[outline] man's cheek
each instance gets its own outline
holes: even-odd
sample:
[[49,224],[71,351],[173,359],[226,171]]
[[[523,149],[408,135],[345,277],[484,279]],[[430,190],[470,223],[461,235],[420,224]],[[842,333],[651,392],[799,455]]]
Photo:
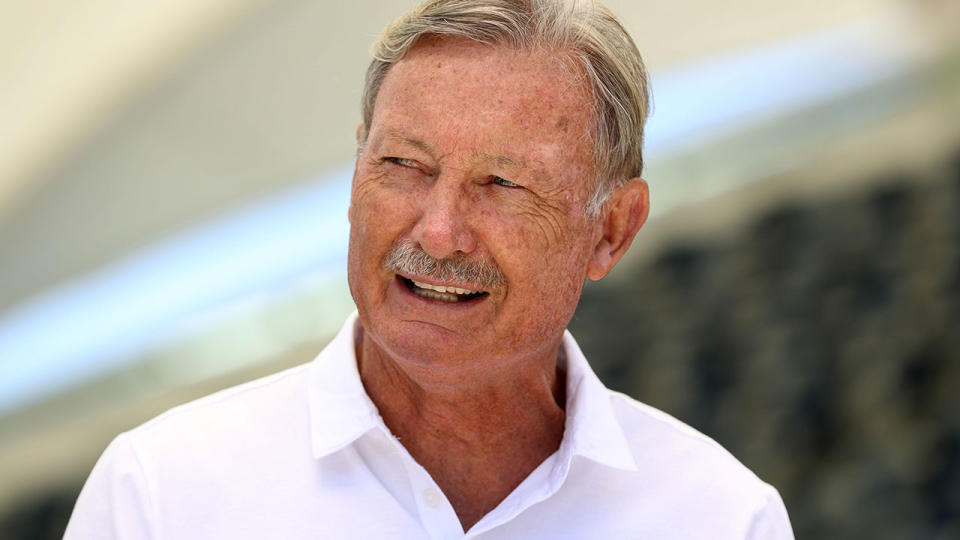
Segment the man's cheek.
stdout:
[[354,205],[362,207],[362,214],[357,214],[357,217],[362,216],[383,228],[395,227],[416,214],[417,196],[405,190],[388,189],[382,186],[365,190],[358,197]]

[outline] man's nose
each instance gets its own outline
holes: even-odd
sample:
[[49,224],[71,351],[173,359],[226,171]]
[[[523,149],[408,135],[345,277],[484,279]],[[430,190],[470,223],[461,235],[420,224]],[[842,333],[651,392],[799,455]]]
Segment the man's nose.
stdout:
[[471,211],[463,183],[454,178],[441,176],[432,185],[427,195],[419,203],[421,211],[418,221],[414,226],[411,234],[414,241],[418,242],[423,250],[434,258],[445,258],[460,252],[465,254],[473,251],[476,247],[476,238],[467,223],[467,215]]

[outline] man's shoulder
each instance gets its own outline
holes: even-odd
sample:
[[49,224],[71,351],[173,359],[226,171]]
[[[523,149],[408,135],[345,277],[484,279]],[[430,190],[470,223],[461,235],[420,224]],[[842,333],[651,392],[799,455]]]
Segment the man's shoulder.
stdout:
[[172,445],[189,447],[194,451],[211,450],[249,442],[254,437],[269,438],[293,425],[305,425],[308,420],[308,401],[307,382],[310,362],[216,392],[170,409],[128,432],[128,436],[142,446],[159,450]]
[[654,434],[658,435],[661,441],[665,439],[674,444],[689,446],[712,453],[717,453],[735,460],[719,443],[680,420],[661,410],[637,400],[630,396],[614,390],[608,390],[616,415],[623,426],[627,435],[645,439]]
[[673,490],[697,492],[701,496],[713,493],[719,500],[735,494],[741,501],[754,497],[758,505],[776,493],[772,487],[763,481],[722,446],[711,438],[665,412],[645,404],[619,392],[609,391],[613,407],[638,466],[649,471],[648,479],[653,478],[670,485]]

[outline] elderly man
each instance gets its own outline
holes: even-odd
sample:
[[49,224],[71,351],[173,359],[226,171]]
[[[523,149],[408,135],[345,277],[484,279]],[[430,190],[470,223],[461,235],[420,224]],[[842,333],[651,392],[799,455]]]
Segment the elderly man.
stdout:
[[185,405],[116,438],[99,461],[78,502],[67,533],[68,538],[632,538],[792,538],[780,496],[709,439],[664,414],[603,388],[565,328],[574,312],[585,279],[602,279],[623,255],[648,214],[648,190],[640,175],[642,130],[648,104],[643,64],[629,36],[605,8],[589,3],[548,0],[432,0],[390,25],[377,45],[366,81],[350,210],[349,285],[359,311],[313,363]]

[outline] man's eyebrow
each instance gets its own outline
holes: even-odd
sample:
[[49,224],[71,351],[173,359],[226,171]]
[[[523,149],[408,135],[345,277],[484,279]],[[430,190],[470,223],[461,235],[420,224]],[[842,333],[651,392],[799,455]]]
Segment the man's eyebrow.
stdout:
[[395,131],[388,131],[385,138],[406,144],[428,153],[433,153],[433,148],[426,142],[416,138],[411,137]]
[[481,152],[476,155],[477,159],[488,162],[493,162],[500,166],[520,168],[525,168],[526,163],[523,159],[517,158],[502,154],[498,155]]

